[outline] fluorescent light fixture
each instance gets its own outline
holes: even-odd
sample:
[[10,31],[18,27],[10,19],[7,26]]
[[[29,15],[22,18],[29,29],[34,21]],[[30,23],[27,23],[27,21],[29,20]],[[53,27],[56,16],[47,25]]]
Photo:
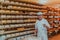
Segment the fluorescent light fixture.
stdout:
[[39,5],[40,4],[44,4],[48,3],[48,0],[38,0]]

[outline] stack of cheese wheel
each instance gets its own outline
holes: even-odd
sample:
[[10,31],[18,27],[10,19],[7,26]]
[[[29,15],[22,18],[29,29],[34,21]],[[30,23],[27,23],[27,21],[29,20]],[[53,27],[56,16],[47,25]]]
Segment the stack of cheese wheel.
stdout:
[[0,13],[5,13],[5,10],[0,10]]
[[0,0],[0,2],[4,2],[4,0]]
[[17,28],[17,30],[22,31],[24,31],[24,28]]
[[11,1],[10,4],[15,4],[15,2],[13,1]]
[[7,21],[6,20],[2,20],[2,23],[6,23]]
[[10,13],[10,11],[9,10],[5,10],[5,13]]
[[17,9],[17,6],[14,6],[11,8],[16,9]]
[[9,9],[10,9],[13,7],[11,6],[6,7]]
[[4,3],[8,3],[7,4],[11,2],[7,0],[5,0]]
[[15,2],[16,5],[20,4],[18,3],[20,2]]
[[15,11],[15,13],[19,13],[19,11]]
[[11,13],[15,13],[16,12],[12,10]]
[[38,0],[19,0],[22,1],[34,3],[38,3]]

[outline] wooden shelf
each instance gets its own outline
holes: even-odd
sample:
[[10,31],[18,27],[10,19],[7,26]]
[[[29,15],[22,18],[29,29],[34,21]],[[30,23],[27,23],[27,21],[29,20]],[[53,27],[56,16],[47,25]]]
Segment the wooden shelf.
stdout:
[[[55,16],[59,16],[56,13],[54,13],[54,10],[56,11],[55,9],[52,8],[50,8],[44,5],[41,5],[42,4],[34,3],[34,2],[26,2],[26,1],[22,1],[22,0],[10,0],[9,4],[8,2],[0,2],[1,5],[0,7],[0,22],[2,23],[0,24],[1,26],[0,26],[1,27],[0,30],[3,30],[4,32],[0,33],[0,35],[9,35],[9,34],[23,33],[24,32],[27,32],[23,34],[20,34],[20,35],[15,35],[11,37],[11,36],[6,39],[15,38],[15,37],[19,37],[19,36],[31,35],[31,34],[34,34],[35,31],[34,31],[36,29],[32,28],[35,25],[35,22],[37,18],[37,15],[36,14],[37,12],[46,12],[46,15],[43,17],[46,18],[49,22],[52,22],[50,23],[54,27],[51,29],[48,30],[48,32],[52,32],[56,30],[60,30],[60,28],[59,25],[57,25],[57,23],[54,23],[54,20],[60,20],[58,19],[59,17],[55,17]],[[13,1],[13,2],[19,2],[19,4],[16,4],[14,3],[13,4],[11,3]],[[55,27],[56,24],[58,27]],[[34,14],[32,12],[36,12]],[[17,21],[13,21],[13,20],[17,20]],[[24,28],[24,29],[21,29],[21,28]],[[21,5],[20,3],[22,3]],[[25,12],[27,12],[26,14]],[[22,20],[21,22],[20,20]],[[13,31],[12,29],[14,29]],[[1,7],[1,6],[3,6]],[[10,6],[12,6],[10,7]],[[49,11],[51,11],[49,12]],[[50,12],[52,12],[50,13]],[[4,15],[6,15],[4,16]],[[9,21],[11,21],[9,22]],[[11,29],[11,28],[13,28]],[[15,28],[17,28],[15,29]],[[31,12],[31,13],[30,12]],[[60,16],[60,15],[59,15]],[[21,17],[20,17],[21,16]],[[18,22],[17,22],[18,21]],[[58,24],[59,24],[59,23]],[[8,29],[9,29],[9,30]],[[11,30],[10,29],[11,29]],[[6,31],[7,30],[7,31]],[[12,30],[12,31],[11,30]]]
[[34,28],[29,28],[31,29],[23,29],[22,31],[20,30],[9,31],[0,33],[0,35],[6,35],[11,34],[18,33],[22,32],[20,33],[24,32],[34,30]]
[[[35,22],[36,20],[2,20],[2,21],[0,21],[0,22],[2,22],[2,24],[14,24],[15,23],[19,24],[19,23],[30,23],[30,22]],[[1,24],[1,23],[0,24]]]
[[[0,30],[4,29],[2,30],[9,28],[15,28],[27,26],[35,25],[35,23],[28,23],[26,24],[15,24],[9,25],[7,28],[7,25],[4,25],[5,27],[0,28]],[[3,25],[3,24],[2,23],[2,25]]]
[[46,9],[48,7],[46,6],[33,6],[29,5],[25,4],[27,5],[17,4],[5,3],[1,3],[2,5],[9,6],[18,6],[30,8],[39,9]]
[[0,8],[0,9],[7,10],[12,10],[19,11],[23,11],[34,12],[46,12],[48,10],[44,10],[32,9],[26,8],[28,9],[24,8],[16,9],[18,8],[14,9],[16,8],[7,9],[9,8]]
[[21,36],[22,38],[22,36],[33,35],[34,33],[35,32],[31,32],[31,33],[20,35],[9,37],[5,39],[9,39],[19,37]]
[[44,6],[38,3],[30,2],[19,0],[11,0],[9,1],[20,2],[30,4],[41,6]]

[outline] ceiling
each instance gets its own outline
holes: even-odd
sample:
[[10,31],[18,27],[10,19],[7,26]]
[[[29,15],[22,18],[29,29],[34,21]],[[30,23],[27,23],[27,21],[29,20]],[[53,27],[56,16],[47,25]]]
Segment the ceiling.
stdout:
[[53,7],[58,8],[60,8],[60,0],[38,0],[40,4],[41,4]]

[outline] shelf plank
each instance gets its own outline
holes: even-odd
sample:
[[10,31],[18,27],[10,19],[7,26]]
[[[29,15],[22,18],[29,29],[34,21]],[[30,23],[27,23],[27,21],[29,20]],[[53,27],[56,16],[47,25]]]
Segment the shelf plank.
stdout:
[[[17,28],[27,26],[31,26],[36,24],[34,23],[28,23],[31,25],[25,24],[14,24],[14,26],[6,27],[0,28],[1,31],[3,29],[4,30],[8,28],[8,29],[13,28]],[[5,24],[4,26],[6,26]],[[2,23],[2,25],[3,25],[3,24]],[[17,25],[19,26],[16,26]]]
[[20,2],[30,4],[41,6],[43,6],[43,5],[38,3],[30,2],[19,0],[10,0],[8,1]]
[[29,33],[21,35],[14,36],[6,38],[7,39],[15,38],[16,37],[20,37],[29,35],[33,35],[34,33],[35,32],[30,32],[32,33]]
[[5,10],[10,10],[21,11],[25,11],[36,12],[47,12],[47,10],[43,10],[33,9],[26,8],[28,9],[24,8],[19,8],[21,9],[13,8],[9,8],[11,9],[5,8],[0,8],[0,9]]
[[[4,24],[10,24],[8,25],[12,24],[16,24],[27,23],[32,23],[30,22],[34,23],[33,22],[35,23],[36,20],[23,20],[25,21],[21,20],[22,21],[18,20],[3,20],[1,21],[0,22],[3,22],[1,23],[0,24],[6,25]],[[20,22],[15,22],[17,21],[18,21]],[[15,21],[13,22],[11,21]],[[8,21],[8,22],[7,23],[7,21]],[[10,22],[9,23],[9,21],[10,21]]]
[[10,31],[0,33],[0,35],[5,35],[17,33],[24,32],[30,31],[35,29],[33,28],[27,28],[29,29],[25,29],[21,31],[22,30],[18,30]]
[[4,3],[0,3],[3,5],[8,6],[12,5],[10,6],[16,6],[25,7],[29,8],[40,9],[46,9],[48,7],[46,6],[34,6],[26,5],[16,4]]

